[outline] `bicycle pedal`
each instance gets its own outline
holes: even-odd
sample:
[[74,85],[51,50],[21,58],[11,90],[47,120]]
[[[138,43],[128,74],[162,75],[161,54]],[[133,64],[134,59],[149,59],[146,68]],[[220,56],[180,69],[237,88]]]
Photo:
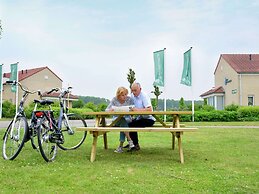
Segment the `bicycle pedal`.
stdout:
[[62,134],[60,133],[54,133],[50,135],[50,142],[53,143],[63,144],[64,142],[63,137],[62,139]]
[[74,131],[73,130],[69,130],[67,131],[69,135],[74,135]]

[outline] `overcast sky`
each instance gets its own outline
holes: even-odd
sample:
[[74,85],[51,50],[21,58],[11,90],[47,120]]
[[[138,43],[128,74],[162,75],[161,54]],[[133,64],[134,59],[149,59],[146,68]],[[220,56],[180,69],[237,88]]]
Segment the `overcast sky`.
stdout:
[[[153,52],[166,48],[165,58],[165,92],[159,97],[178,100],[182,97],[187,100],[193,99],[200,100],[200,94],[214,87],[214,73],[220,54],[259,53],[259,0],[253,0],[148,0],[25,0],[0,0],[0,19],[2,20],[3,32],[0,42],[0,63],[4,64],[3,71],[10,72],[10,63],[19,62],[18,70],[47,66],[63,80],[63,88],[69,85],[73,86],[73,94],[80,95],[102,97],[112,99],[118,86],[129,86],[126,75],[131,67],[136,73],[137,81],[141,83],[143,89],[153,97],[154,67]],[[180,84],[183,65],[183,54],[192,46],[193,87],[189,87]]]

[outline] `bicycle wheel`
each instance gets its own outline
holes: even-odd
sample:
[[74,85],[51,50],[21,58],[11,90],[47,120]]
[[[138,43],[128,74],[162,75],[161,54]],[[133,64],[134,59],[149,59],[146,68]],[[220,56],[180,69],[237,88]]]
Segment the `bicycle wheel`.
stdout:
[[55,158],[57,154],[57,146],[55,142],[50,140],[52,139],[51,137],[53,133],[53,132],[50,128],[49,121],[45,118],[43,117],[38,129],[37,128],[38,136],[38,144],[40,152],[42,156],[46,162],[52,162]]
[[37,134],[37,129],[35,129],[35,125],[34,127],[30,127],[29,132],[30,134],[31,144],[33,148],[34,149],[38,151],[39,149],[38,141]]
[[79,115],[71,113],[67,115],[67,119],[64,117],[62,121],[62,127],[61,132],[63,136],[64,140],[64,142],[63,144],[57,143],[57,144],[61,149],[65,150],[69,150],[76,149],[81,146],[85,139],[87,134],[87,132],[83,131],[78,131],[77,132],[76,127],[85,127],[87,126],[86,123]]
[[9,160],[14,160],[18,155],[22,149],[24,144],[27,139],[28,131],[28,125],[27,120],[26,118],[22,116],[18,116],[15,120],[12,120],[7,129],[4,136],[3,141],[3,150],[2,154],[4,159]]

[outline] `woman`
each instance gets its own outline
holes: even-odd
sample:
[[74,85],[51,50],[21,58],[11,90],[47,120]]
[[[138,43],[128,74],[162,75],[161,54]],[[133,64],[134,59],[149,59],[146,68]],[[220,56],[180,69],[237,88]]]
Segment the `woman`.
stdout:
[[[128,90],[124,87],[119,87],[117,90],[116,95],[111,101],[109,105],[107,106],[106,111],[114,111],[114,107],[125,106],[134,106],[134,102],[132,98],[128,96]],[[119,146],[114,152],[118,153],[122,153],[123,151],[123,144],[125,141],[125,137],[126,135],[129,145],[129,149],[132,149],[134,146],[133,142],[130,137],[129,134],[129,132],[120,132],[120,142]],[[115,127],[128,127],[128,123],[132,121],[132,119],[130,115],[126,115],[120,119],[115,125]],[[118,116],[113,116],[113,120],[115,120],[117,117]]]

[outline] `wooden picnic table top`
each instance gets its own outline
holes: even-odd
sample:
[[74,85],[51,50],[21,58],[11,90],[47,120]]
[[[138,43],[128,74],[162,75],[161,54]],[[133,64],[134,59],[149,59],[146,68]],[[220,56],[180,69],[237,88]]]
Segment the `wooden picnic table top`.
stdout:
[[104,111],[100,112],[88,112],[84,114],[89,115],[97,115],[101,116],[118,115],[184,115],[182,114],[189,115],[193,113],[190,111],[131,111],[127,112],[125,111],[121,112],[109,111]]

